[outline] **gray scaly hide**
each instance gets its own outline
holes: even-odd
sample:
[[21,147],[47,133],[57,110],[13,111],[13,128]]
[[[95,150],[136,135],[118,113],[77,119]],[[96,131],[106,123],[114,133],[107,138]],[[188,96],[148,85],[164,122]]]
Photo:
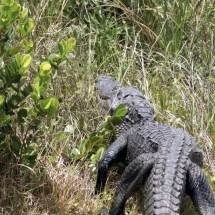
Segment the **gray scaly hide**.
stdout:
[[111,76],[101,76],[96,81],[95,86],[97,90],[98,100],[102,112],[112,114],[119,104],[123,104],[128,108],[128,112],[124,118],[123,123],[117,128],[119,135],[115,141],[108,147],[99,163],[96,187],[96,193],[102,192],[106,182],[109,170],[116,160],[120,158],[125,158],[127,165],[118,184],[108,215],[123,215],[125,206],[126,200],[147,181],[146,188],[145,204],[143,210],[145,215],[168,215],[179,215],[181,210],[182,200],[185,194],[190,195],[191,199],[201,215],[215,215],[215,200],[211,189],[204,174],[201,169],[203,162],[203,158],[201,148],[195,139],[184,130],[159,123],[154,120],[154,110],[142,94],[136,87],[124,87]]

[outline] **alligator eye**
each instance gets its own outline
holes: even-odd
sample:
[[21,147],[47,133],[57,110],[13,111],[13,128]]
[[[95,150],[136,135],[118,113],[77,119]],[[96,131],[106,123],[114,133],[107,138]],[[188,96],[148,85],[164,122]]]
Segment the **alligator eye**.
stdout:
[[156,152],[157,152],[158,148],[158,144],[154,142],[150,141],[150,148],[153,153]]
[[120,86],[117,86],[112,89],[113,95],[114,93],[117,97],[122,94],[121,89],[120,91]]
[[105,100],[111,99],[110,98],[110,97],[100,94],[99,95],[100,99]]

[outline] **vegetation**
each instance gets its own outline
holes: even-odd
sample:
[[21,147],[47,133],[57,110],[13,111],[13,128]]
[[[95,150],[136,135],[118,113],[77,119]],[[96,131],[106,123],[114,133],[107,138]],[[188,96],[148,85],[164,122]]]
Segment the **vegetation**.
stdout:
[[[196,137],[204,151],[204,170],[214,191],[215,189],[215,125],[214,114],[215,94],[214,49],[215,17],[213,2],[207,1],[169,1],[151,0],[147,1],[131,0],[89,0],[83,1],[51,0],[47,1],[23,0],[0,0],[0,144],[0,165],[1,169],[0,192],[0,214],[72,214],[98,214],[103,205],[109,206],[118,176],[116,169],[110,177],[105,193],[101,197],[93,195],[96,177],[96,165],[114,131],[111,125],[118,122],[126,111],[123,106],[116,112],[114,118],[107,117],[105,122],[99,111],[94,92],[94,80],[101,74],[111,74],[124,84],[137,86],[146,96],[154,107],[158,121],[183,128]],[[134,197],[130,198],[126,207],[127,214],[136,215],[141,213],[141,204],[138,192]],[[187,201],[183,215],[191,214],[192,203]]]

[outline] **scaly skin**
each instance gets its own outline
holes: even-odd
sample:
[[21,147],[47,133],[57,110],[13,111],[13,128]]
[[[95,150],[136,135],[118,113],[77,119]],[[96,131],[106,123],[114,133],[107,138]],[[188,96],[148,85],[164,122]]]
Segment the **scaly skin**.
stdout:
[[147,179],[145,204],[144,209],[146,215],[151,214],[158,215],[171,214],[180,214],[182,200],[185,192],[190,196],[194,204],[201,214],[208,215],[215,214],[215,203],[212,191],[201,168],[202,166],[202,153],[199,145],[194,138],[184,131],[170,126],[161,124],[154,121],[154,113],[153,109],[142,94],[135,87],[124,87],[117,82],[113,77],[107,76],[101,76],[96,82],[96,87],[99,92],[98,98],[103,112],[107,111],[111,114],[118,105],[122,103],[128,108],[128,112],[124,119],[123,124],[116,129],[121,134],[107,149],[99,163],[98,174],[96,186],[96,193],[102,192],[105,185],[109,169],[118,158],[126,157],[128,165],[125,170],[117,187],[109,213],[109,215],[123,215],[126,201],[134,192],[140,188]]

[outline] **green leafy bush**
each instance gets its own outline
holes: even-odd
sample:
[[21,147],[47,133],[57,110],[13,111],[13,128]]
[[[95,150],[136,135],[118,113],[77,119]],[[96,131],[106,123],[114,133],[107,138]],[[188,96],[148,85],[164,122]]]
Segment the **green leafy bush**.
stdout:
[[38,137],[45,123],[58,112],[59,102],[58,98],[50,94],[48,90],[51,83],[51,78],[58,73],[58,68],[67,61],[67,56],[74,47],[76,42],[74,38],[69,38],[58,43],[58,54],[52,54],[46,58],[46,60],[39,65],[37,75],[33,74],[31,67],[32,61],[31,53],[33,50],[33,42],[28,39],[34,28],[34,22],[27,16],[28,12],[27,8],[21,9],[21,7],[15,0],[2,0],[0,7],[0,51],[0,58],[1,62],[0,67],[0,150],[4,150],[8,158],[12,158],[13,162],[33,167],[39,150],[39,146]]
[[115,126],[116,128],[116,126],[121,124],[123,119],[127,112],[127,108],[122,104],[120,104],[116,109],[113,115],[114,116],[108,116],[106,117],[104,122],[101,124],[100,128],[97,132],[93,132],[88,139],[83,140],[79,145],[78,148],[73,148],[71,151],[70,155],[72,158],[85,160],[85,159],[89,157],[91,161],[90,166],[91,168],[92,166],[92,170],[95,170],[95,165],[102,156],[112,136],[116,134]]

